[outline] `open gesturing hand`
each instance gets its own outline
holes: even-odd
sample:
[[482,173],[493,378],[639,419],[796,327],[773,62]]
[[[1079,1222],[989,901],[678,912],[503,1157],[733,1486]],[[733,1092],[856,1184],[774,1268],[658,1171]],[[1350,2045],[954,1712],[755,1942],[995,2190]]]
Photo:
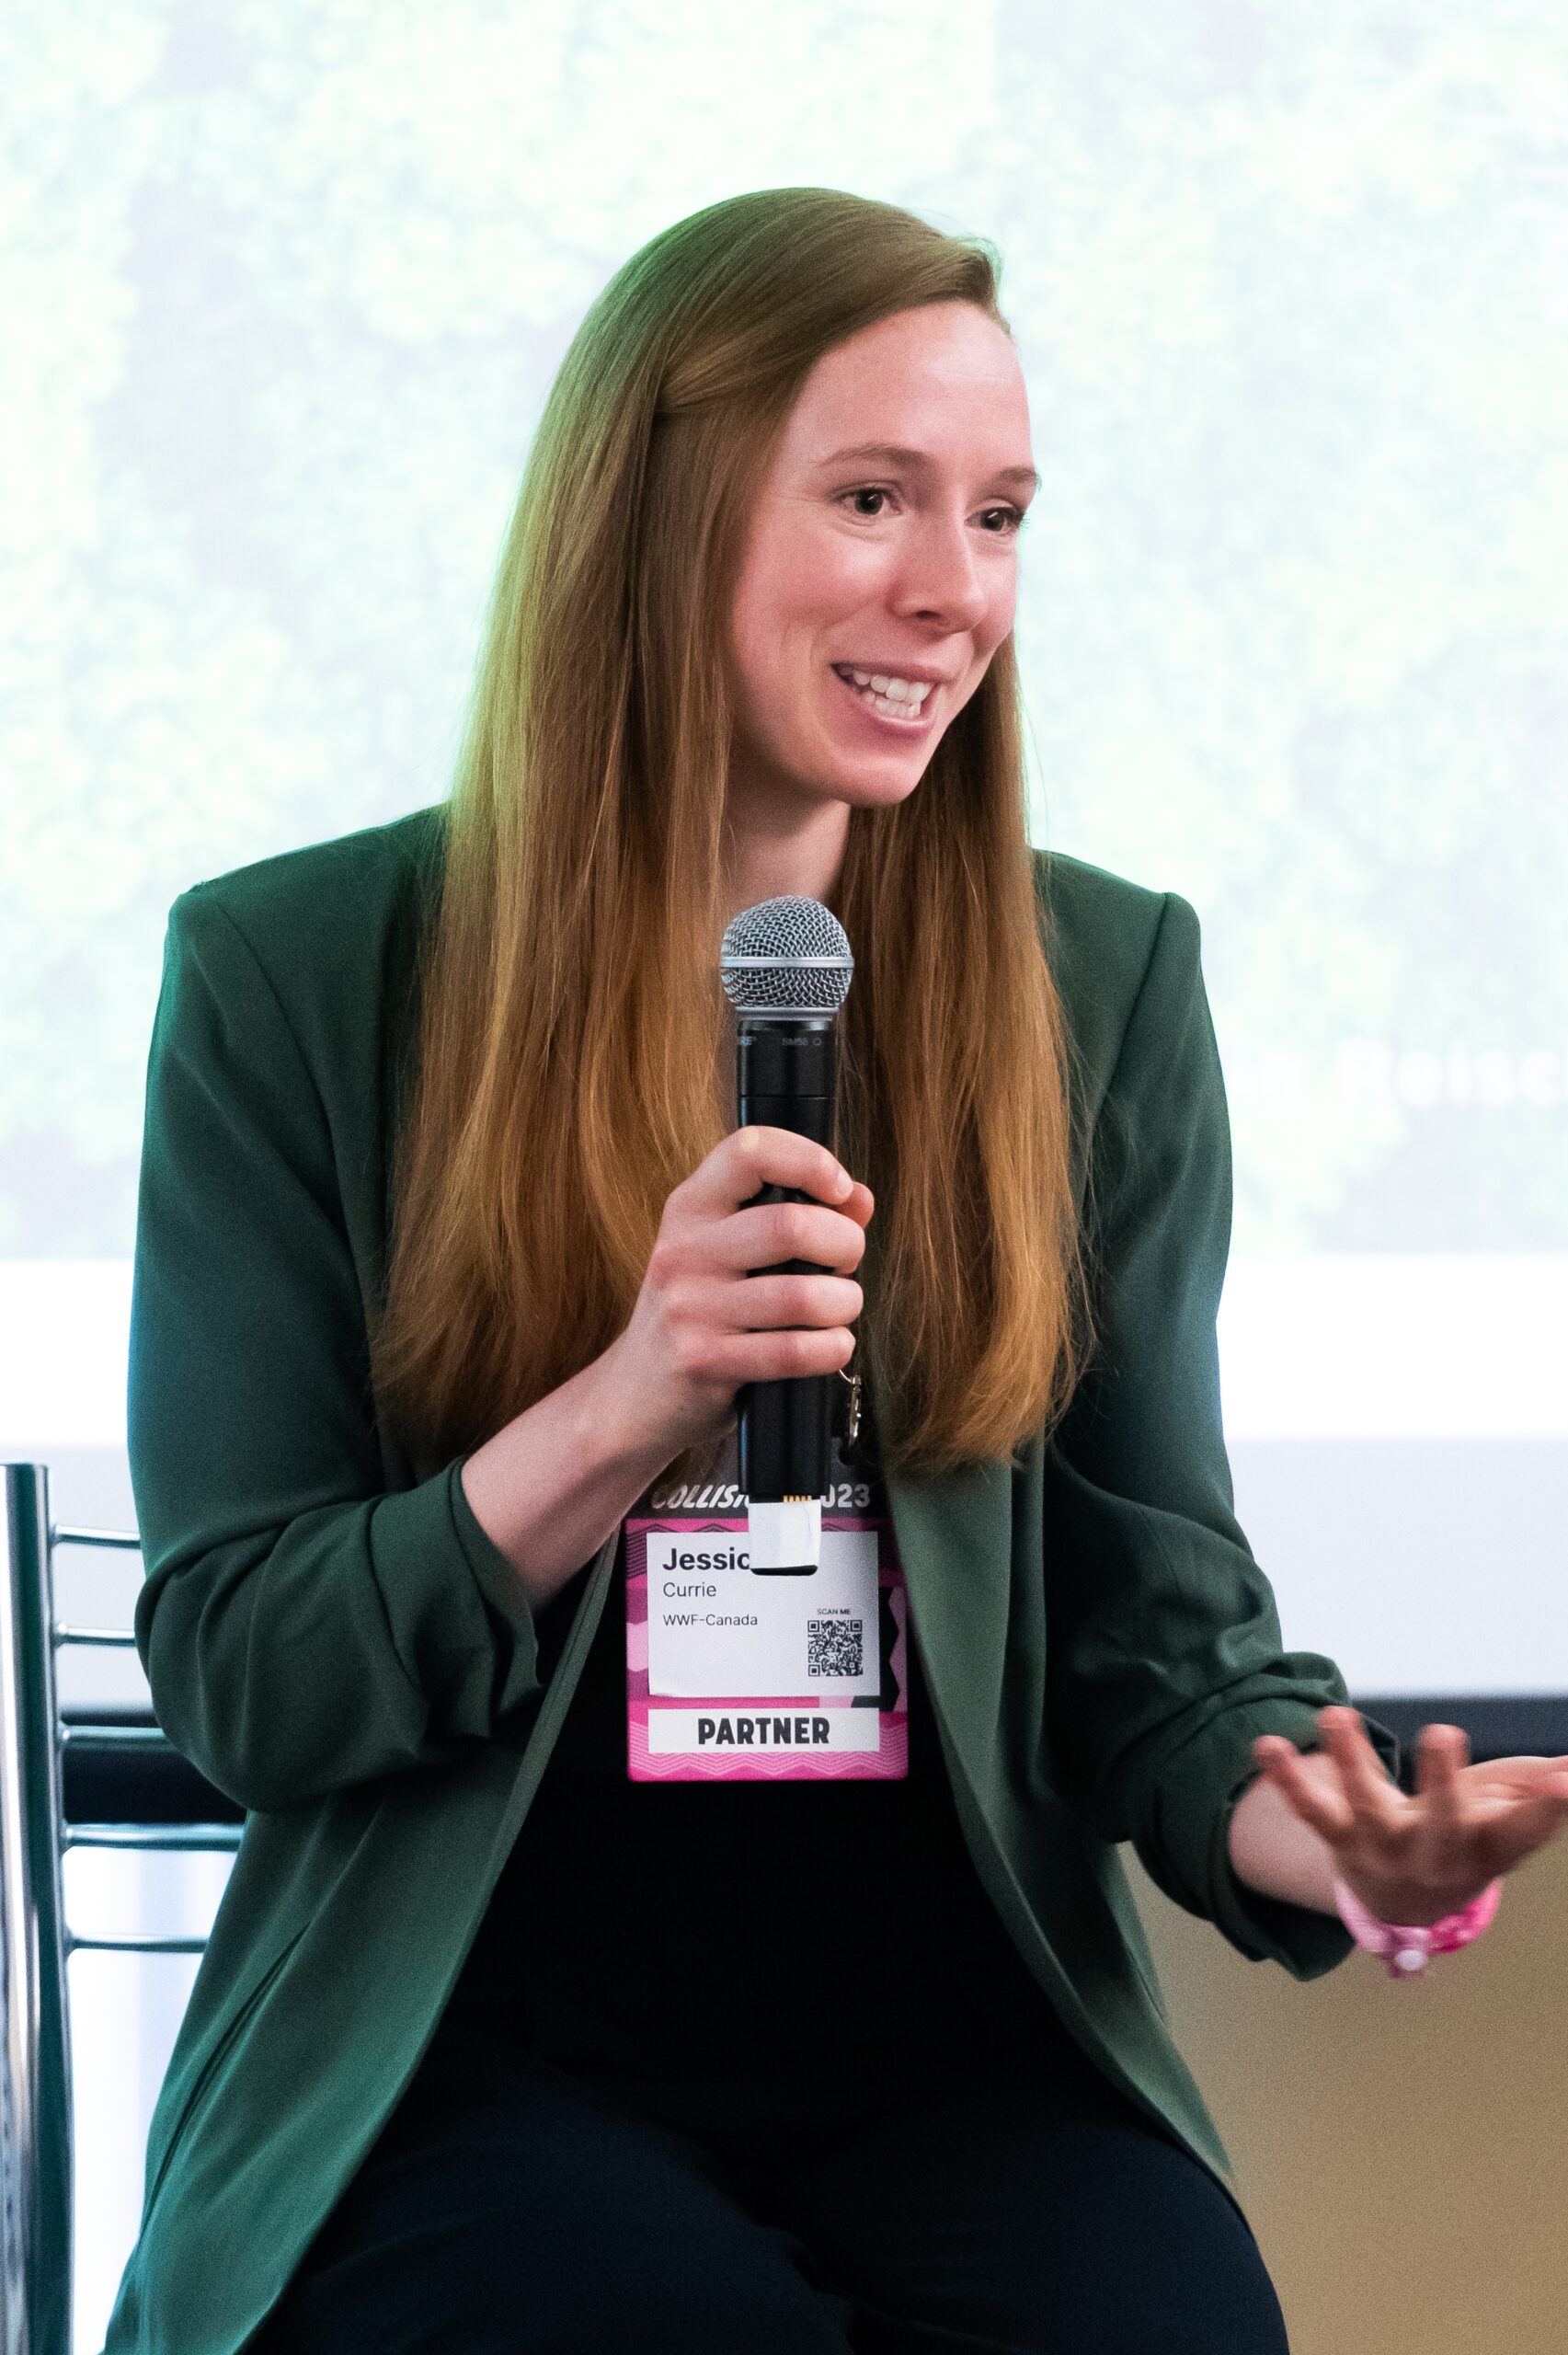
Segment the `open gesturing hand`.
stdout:
[[1256,1762],[1298,1817],[1330,1845],[1336,1874],[1374,1916],[1386,1923],[1425,1926],[1462,1909],[1497,1878],[1550,1841],[1568,1816],[1568,1757],[1516,1757],[1469,1765],[1469,1743],[1461,1728],[1438,1724],[1424,1727],[1417,1744],[1416,1795],[1407,1797],[1390,1780],[1355,1708],[1331,1706],[1318,1715],[1324,1749],[1304,1754],[1281,1736],[1261,1736],[1253,1747]]

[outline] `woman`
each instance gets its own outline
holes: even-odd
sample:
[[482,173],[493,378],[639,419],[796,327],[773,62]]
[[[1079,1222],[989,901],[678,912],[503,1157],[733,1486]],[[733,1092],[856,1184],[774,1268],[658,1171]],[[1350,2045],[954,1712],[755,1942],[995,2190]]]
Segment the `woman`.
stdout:
[[[506,545],[457,787],[447,807],[223,877],[177,902],[152,1058],[132,1325],[132,1458],[147,1566],[136,1631],[161,1723],[250,1814],[152,2124],[143,2224],[109,2328],[108,2350],[359,2349],[1263,2349],[1286,2344],[1277,2305],[1199,2096],[1171,2042],[1116,1843],[1243,1951],[1313,1977],[1349,1951],[1333,1876],[1387,1921],[1433,1924],[1552,1832],[1568,1799],[1558,1761],[1467,1770],[1452,1729],[1427,1734],[1418,1798],[1402,1798],[1325,1659],[1283,1652],[1270,1591],[1230,1511],[1214,1343],[1230,1212],[1225,1106],[1189,904],[1027,845],[1012,638],[1019,524],[1035,484],[1024,387],[986,250],[889,207],[814,189],[750,194],[683,221],[629,261],[585,319],[554,385]],[[862,1773],[779,1755],[749,1779],[672,1775],[632,1741],[633,1571],[649,1531],[733,1527],[737,1390],[754,1380],[842,1371],[862,1344],[869,1423],[835,1440],[833,1538],[876,1536],[890,1648]],[[733,1048],[715,971],[727,917],[783,891],[832,906],[857,957],[843,1027],[841,1154],[735,1119]],[[795,1256],[830,1273],[748,1277]]]

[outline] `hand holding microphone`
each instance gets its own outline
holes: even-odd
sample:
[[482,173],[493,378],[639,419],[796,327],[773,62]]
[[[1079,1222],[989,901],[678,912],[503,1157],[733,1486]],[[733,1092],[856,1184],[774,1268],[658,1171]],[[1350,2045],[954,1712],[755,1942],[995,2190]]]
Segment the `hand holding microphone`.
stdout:
[[784,894],[744,908],[726,927],[719,963],[722,985],[737,1017],[737,1099],[740,1126],[670,1199],[634,1317],[613,1354],[637,1371],[633,1411],[665,1419],[652,1429],[677,1431],[681,1446],[712,1439],[739,1423],[739,1479],[747,1493],[750,1570],[758,1574],[812,1575],[819,1565],[821,1509],[829,1481],[835,1377],[854,1352],[848,1323],[864,1303],[848,1270],[860,1263],[872,1201],[868,1189],[853,1182],[841,1198],[849,1217],[827,1208],[843,1174],[830,1145],[836,1130],[839,1019],[854,964],[843,928],[826,905],[806,895]]
[[[851,1273],[862,1258],[874,1202],[869,1188],[854,1180],[841,1199],[834,1189],[841,1166],[827,1146],[784,1129],[756,1125],[733,1131],[669,1197],[634,1313],[612,1350],[624,1389],[644,1431],[667,1440],[671,1456],[686,1446],[705,1444],[735,1425],[738,1390],[757,1383],[836,1375],[854,1352],[853,1323],[864,1304],[861,1288]],[[829,1272],[751,1274],[748,1271],[795,1258]],[[768,1186],[784,1187],[812,1199],[759,1203],[754,1198]]]

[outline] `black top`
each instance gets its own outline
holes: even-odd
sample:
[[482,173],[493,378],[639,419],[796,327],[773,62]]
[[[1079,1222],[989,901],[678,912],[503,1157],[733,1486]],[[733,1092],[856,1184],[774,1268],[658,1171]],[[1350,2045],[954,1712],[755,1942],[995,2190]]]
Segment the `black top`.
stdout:
[[[449,2002],[445,2021],[520,2040],[562,2065],[630,2081],[767,2085],[837,2051],[858,2076],[930,2061],[1015,2055],[1059,2034],[1050,2003],[1024,1963],[980,1883],[964,1841],[911,1631],[904,1647],[910,1676],[909,1775],[898,1779],[633,1782],[626,1748],[625,1531],[623,1525],[611,1589],[573,1699],[532,1802]],[[540,1614],[541,1674],[553,1671],[589,1568],[585,1565]],[[704,1496],[712,1514],[743,1510],[733,1435],[714,1466],[733,1495],[696,1483],[680,1497]],[[835,1441],[832,1479],[860,1482],[866,1517],[888,1515],[885,1488],[871,1465],[847,1463]],[[635,1510],[685,1520],[657,1482]]]

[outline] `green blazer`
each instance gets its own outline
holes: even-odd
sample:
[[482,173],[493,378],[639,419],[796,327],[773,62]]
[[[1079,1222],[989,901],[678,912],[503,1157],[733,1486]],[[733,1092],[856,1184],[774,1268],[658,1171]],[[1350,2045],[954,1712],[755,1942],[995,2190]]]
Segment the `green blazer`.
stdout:
[[[412,1462],[378,1422],[367,1376],[367,1311],[383,1286],[392,1149],[408,1074],[418,928],[439,880],[447,814],[442,806],[204,881],[173,905],[150,1061],[132,1317],[128,1441],[146,1567],[134,1626],[158,1718],[174,1743],[248,1815],[151,2121],[142,2226],[111,2315],[104,2355],[229,2355],[258,2326],[406,2085],[435,2028],[567,1710],[612,1580],[615,1536],[596,1556],[555,1675],[542,1687],[532,1616],[513,1568],[475,1520],[453,1462]],[[1215,1325],[1230,1234],[1231,1171],[1227,1110],[1191,904],[1059,854],[1034,854],[1044,941],[1070,1020],[1083,1095],[1078,1191],[1091,1175],[1104,1351],[1048,1449],[932,1480],[887,1480],[914,1631],[972,1861],[1042,1993],[1104,2074],[1225,2182],[1227,2155],[1173,2040],[1116,1847],[1130,1842],[1157,1883],[1244,1952],[1310,1979],[1351,1950],[1338,1921],[1248,1891],[1229,1868],[1226,1825],[1261,1731],[1315,1745],[1317,1711],[1346,1692],[1331,1660],[1283,1650],[1272,1591],[1237,1522],[1221,1426]]]

